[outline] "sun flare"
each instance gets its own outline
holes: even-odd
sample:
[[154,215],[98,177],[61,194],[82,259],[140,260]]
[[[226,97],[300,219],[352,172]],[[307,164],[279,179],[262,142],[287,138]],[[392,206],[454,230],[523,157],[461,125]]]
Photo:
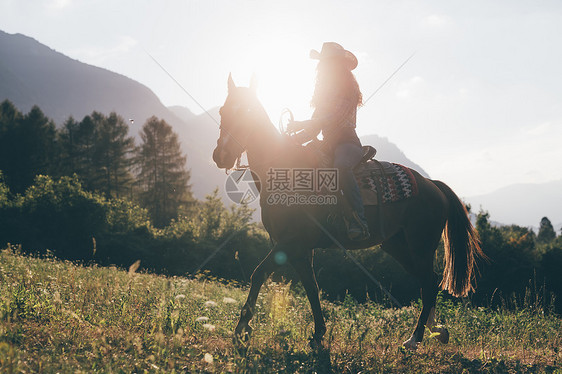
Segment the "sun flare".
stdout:
[[264,106],[272,121],[276,126],[284,108],[289,108],[293,113],[296,119],[308,119],[312,112],[310,101],[314,87],[316,62],[308,58],[310,49],[316,47],[298,44],[294,41],[281,38],[264,40],[257,40],[247,46],[241,53],[232,72],[235,82],[241,86],[248,85],[252,75],[256,74],[258,85],[258,98]]

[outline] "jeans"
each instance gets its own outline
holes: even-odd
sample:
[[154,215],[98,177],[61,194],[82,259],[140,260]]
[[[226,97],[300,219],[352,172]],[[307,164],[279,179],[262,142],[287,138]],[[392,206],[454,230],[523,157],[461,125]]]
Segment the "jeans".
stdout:
[[352,143],[344,143],[336,146],[334,153],[334,168],[338,168],[338,176],[341,189],[353,211],[356,212],[361,220],[366,221],[365,216],[363,203],[359,188],[356,181],[353,173],[353,169],[360,161],[363,155],[362,149],[359,145]]

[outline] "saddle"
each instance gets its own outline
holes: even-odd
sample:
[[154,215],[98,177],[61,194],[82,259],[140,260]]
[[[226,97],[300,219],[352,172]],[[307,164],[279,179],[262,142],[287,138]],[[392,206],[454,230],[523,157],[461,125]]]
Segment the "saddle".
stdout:
[[[378,151],[373,147],[367,144],[363,149],[363,157],[353,169],[354,174],[365,206],[379,206],[403,200],[418,194],[417,182],[414,175],[410,169],[402,165],[373,159]],[[333,157],[323,150],[322,144],[314,141],[303,147],[309,160],[313,160],[314,168],[333,168]],[[349,206],[344,202],[336,207],[326,218],[326,222],[339,237],[347,237],[345,218],[349,213]],[[382,210],[378,208],[377,231],[382,237],[386,236]],[[345,201],[345,199],[338,199],[338,202]]]
[[[374,205],[386,204],[399,201],[417,195],[418,191],[417,187],[417,183],[411,170],[403,165],[383,161],[379,161],[374,158],[377,152],[375,148],[369,145],[364,145],[362,158],[353,170],[365,206]],[[317,143],[313,142],[304,147],[316,157],[316,165],[320,168],[331,168],[333,164],[333,158]]]
[[363,164],[370,160],[373,160],[377,152],[377,150],[373,147],[369,145],[364,145],[366,146],[362,146],[363,154],[363,155],[359,163],[354,167],[354,171]]

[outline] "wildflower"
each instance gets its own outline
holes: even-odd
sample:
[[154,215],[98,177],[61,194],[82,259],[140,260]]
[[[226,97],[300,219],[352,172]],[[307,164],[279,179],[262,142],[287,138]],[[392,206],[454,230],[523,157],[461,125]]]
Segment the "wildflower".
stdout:
[[213,363],[213,359],[214,360],[212,355],[208,353],[205,353],[204,358],[205,359],[203,359],[206,363],[211,364]]
[[203,327],[204,328],[209,331],[211,331],[211,332],[215,330],[215,325],[209,324],[204,324]]

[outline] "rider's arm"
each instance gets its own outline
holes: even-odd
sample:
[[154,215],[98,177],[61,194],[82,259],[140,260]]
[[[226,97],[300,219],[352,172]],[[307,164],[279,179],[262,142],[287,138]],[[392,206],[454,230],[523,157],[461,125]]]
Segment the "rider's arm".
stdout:
[[300,121],[300,125],[303,130],[295,135],[295,139],[296,139],[298,143],[302,144],[307,142],[317,137],[320,131],[320,128],[316,128],[314,119],[310,119],[312,120]]
[[337,128],[351,126],[355,127],[355,123],[353,121],[355,112],[357,105],[357,101],[352,100],[348,97],[337,95],[330,100],[317,107],[312,116],[311,122],[308,127],[312,133],[317,133],[321,130],[327,131],[331,131]]
[[318,106],[315,110],[310,120],[302,121],[294,121],[291,126],[293,131],[298,131],[302,129],[305,130],[295,135],[295,139],[302,144],[312,139],[318,135],[321,130],[326,131],[333,131],[339,128],[351,126],[355,127],[355,123],[352,121],[353,115],[357,105],[355,101],[351,100],[344,96],[338,95],[325,102]]

